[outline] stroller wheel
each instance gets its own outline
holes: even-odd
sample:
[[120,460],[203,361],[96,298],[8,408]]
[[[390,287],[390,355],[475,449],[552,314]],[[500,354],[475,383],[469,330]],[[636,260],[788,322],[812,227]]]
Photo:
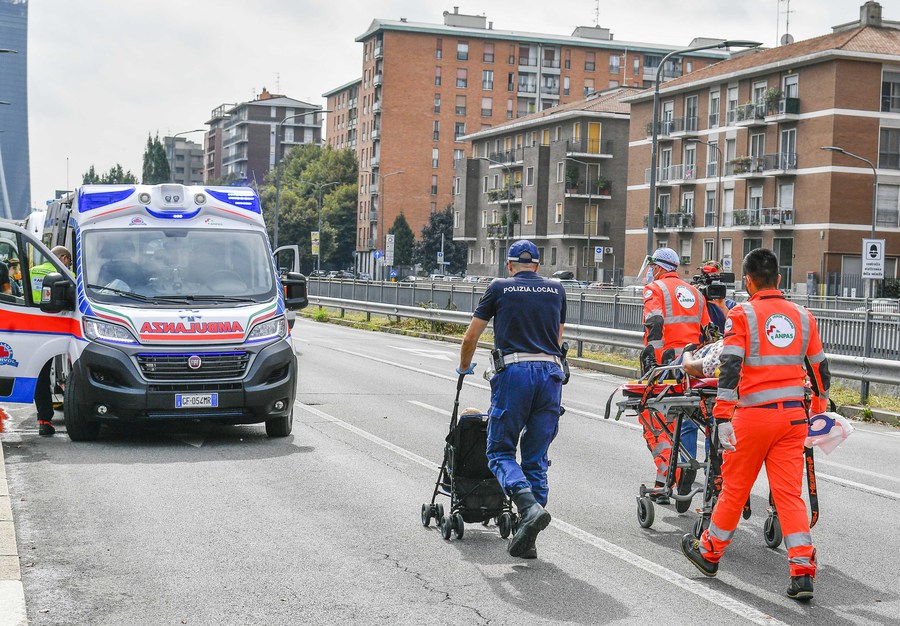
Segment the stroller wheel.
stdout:
[[500,535],[502,539],[506,539],[510,536],[512,528],[512,519],[510,513],[503,513],[498,519],[498,527]]
[[708,529],[709,522],[709,518],[700,517],[693,523],[692,533],[695,538],[699,540],[704,530]]
[[445,516],[440,517],[440,525],[441,535],[445,541],[451,539],[452,527],[452,516]]
[[453,517],[453,525],[456,535],[457,539],[462,539],[464,534],[465,526],[463,518],[460,513],[456,513]]
[[641,497],[637,499],[637,512],[639,524],[642,528],[649,528],[652,526],[654,519],[654,507],[652,502],[649,497]]
[[778,548],[782,542],[783,536],[779,520],[776,515],[769,515],[765,521],[763,530],[764,538],[766,545],[773,549]]
[[421,520],[423,527],[427,528],[430,524],[431,519],[432,515],[432,510],[431,505],[426,503],[422,505],[421,512]]
[[444,509],[443,504],[439,503],[435,503],[437,504],[432,505],[432,515],[437,522],[444,516]]

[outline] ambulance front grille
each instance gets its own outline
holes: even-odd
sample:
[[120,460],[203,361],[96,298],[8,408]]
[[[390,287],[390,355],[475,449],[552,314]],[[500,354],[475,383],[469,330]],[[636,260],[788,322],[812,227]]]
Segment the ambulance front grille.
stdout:
[[[243,377],[250,359],[249,352],[231,352],[176,354],[169,353],[147,354],[137,354],[137,361],[143,375],[149,380],[168,380],[193,381],[226,379]],[[193,368],[188,364],[194,362],[197,357],[200,361],[199,367]]]

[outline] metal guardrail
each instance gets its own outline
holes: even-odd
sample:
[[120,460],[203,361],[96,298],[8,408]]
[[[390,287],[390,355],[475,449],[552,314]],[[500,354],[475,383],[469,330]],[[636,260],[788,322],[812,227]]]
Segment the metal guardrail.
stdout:
[[[467,325],[471,319],[471,312],[428,307],[385,303],[317,296],[309,296],[309,302],[319,306],[439,322]],[[845,379],[892,385],[897,385],[900,380],[900,361],[872,358],[855,357],[828,353],[829,367],[833,376]],[[575,323],[566,323],[564,331],[564,338],[580,342],[584,342],[637,350],[643,349],[643,335],[640,331],[628,330]]]

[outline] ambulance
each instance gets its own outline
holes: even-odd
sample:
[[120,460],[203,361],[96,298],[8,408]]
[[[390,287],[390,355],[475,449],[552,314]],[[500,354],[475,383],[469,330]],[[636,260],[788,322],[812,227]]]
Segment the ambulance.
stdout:
[[[291,337],[292,311],[306,306],[306,280],[299,272],[299,252],[294,245],[271,251],[257,193],[251,188],[162,185],[86,185],[49,207],[43,240],[13,223],[0,223],[0,258],[20,258],[23,288],[20,297],[0,292],[0,403],[32,403],[40,370],[48,361],[55,360],[58,380],[65,369],[63,412],[68,436],[75,441],[96,440],[103,424],[140,421],[201,420],[232,424],[264,423],[269,437],[286,437],[291,431],[298,368]],[[62,244],[74,253],[71,272],[49,249]]]

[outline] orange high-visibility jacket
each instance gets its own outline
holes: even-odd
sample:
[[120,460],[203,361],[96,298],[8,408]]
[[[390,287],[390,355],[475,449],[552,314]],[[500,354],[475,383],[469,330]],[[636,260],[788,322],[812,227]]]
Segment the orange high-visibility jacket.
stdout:
[[644,305],[645,345],[653,346],[658,364],[662,362],[662,353],[669,348],[675,349],[676,357],[686,345],[701,342],[701,327],[711,323],[705,300],[697,289],[680,278],[675,271],[665,273],[644,288]]
[[826,412],[830,377],[815,318],[803,307],[786,300],[778,289],[767,289],[756,292],[748,302],[737,305],[730,311],[725,323],[725,334],[714,417],[718,419],[731,419],[736,407],[750,407],[803,399],[806,375],[810,377],[813,388],[811,411],[815,414]]

